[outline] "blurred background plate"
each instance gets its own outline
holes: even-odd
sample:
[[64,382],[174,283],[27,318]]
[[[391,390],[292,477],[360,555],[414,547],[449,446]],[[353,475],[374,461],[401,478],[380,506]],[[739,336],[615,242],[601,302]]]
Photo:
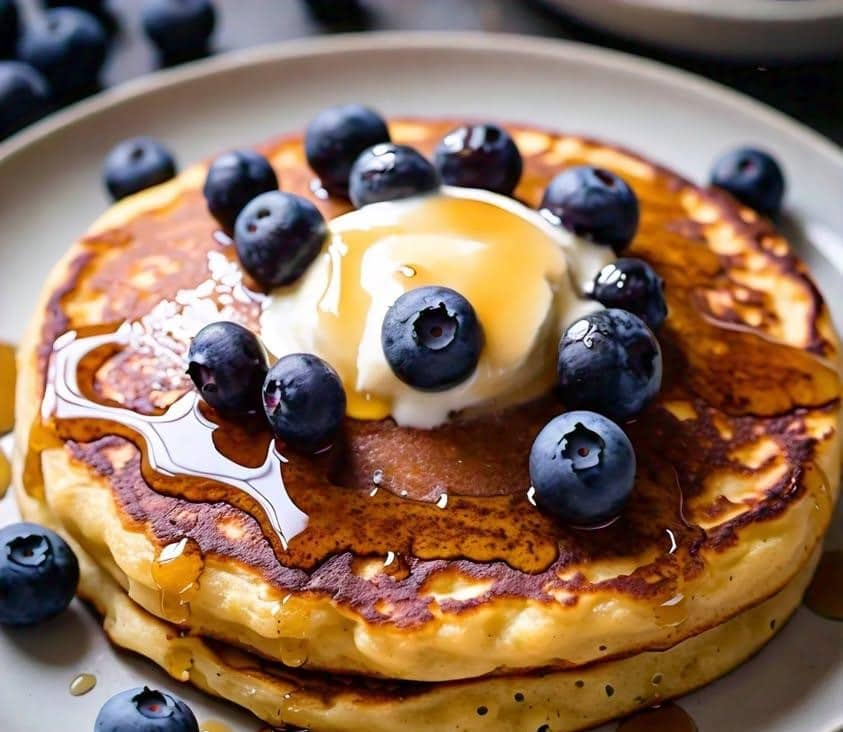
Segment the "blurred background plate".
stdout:
[[838,54],[843,50],[843,0],[543,0],[544,2],[589,25],[636,41],[648,43],[672,50],[745,61],[753,60],[761,63],[823,57]]
[[[102,158],[115,141],[137,133],[157,136],[176,152],[183,166],[221,150],[301,128],[323,106],[354,100],[368,103],[388,114],[469,116],[522,121],[614,140],[699,181],[705,181],[712,160],[726,148],[751,141],[774,151],[789,177],[787,232],[828,295],[839,326],[843,318],[843,154],[835,145],[778,113],[722,87],[649,61],[581,45],[507,35],[386,33],[291,42],[218,57],[153,75],[111,90],[35,125],[0,147],[0,274],[0,340],[18,340],[49,267],[107,205],[99,177]],[[173,681],[152,665],[110,648],[92,615],[76,601],[69,612],[47,625],[31,630],[0,631],[0,731],[29,732],[55,726],[74,732],[88,731],[101,705],[112,693],[144,683],[174,689],[191,703],[200,720],[223,719],[237,732],[255,732],[261,725],[241,712]],[[734,673],[681,701],[704,732],[831,732],[843,725],[843,624],[824,621],[804,609],[761,654]],[[67,688],[78,672],[96,673],[98,684],[89,694],[74,699]],[[14,519],[14,502],[8,497],[0,503],[0,526]],[[839,519],[832,542],[843,547]]]

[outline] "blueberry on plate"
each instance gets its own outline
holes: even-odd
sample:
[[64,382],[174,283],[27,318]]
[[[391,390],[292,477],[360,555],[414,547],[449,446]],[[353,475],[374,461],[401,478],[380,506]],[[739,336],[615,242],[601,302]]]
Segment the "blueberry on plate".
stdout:
[[639,205],[635,193],[624,180],[610,171],[589,166],[578,166],[567,169],[552,179],[545,192],[540,207],[547,218],[558,223],[576,235],[602,245],[612,246],[618,253],[628,246],[637,231],[639,219]]
[[362,152],[376,144],[391,141],[386,121],[376,112],[357,103],[327,108],[319,113],[307,126],[305,137],[305,149],[307,161],[320,180],[322,186],[333,195],[346,196],[348,192],[349,176],[353,163]]
[[204,326],[192,340],[189,348],[187,371],[199,393],[206,402],[223,416],[234,417],[257,413],[260,408],[260,392],[268,367],[267,353],[258,338],[248,329],[234,322],[220,321]]
[[94,732],[199,732],[198,723],[193,713],[184,701],[172,694],[143,687],[128,690],[112,696],[102,707],[95,721]]
[[349,178],[349,196],[353,205],[358,208],[368,204],[382,201],[397,200],[432,191],[439,187],[440,181],[436,170],[430,162],[416,150],[410,147],[391,143],[382,143],[365,150],[353,164]]
[[767,216],[775,216],[780,211],[785,189],[785,181],[783,173],[779,165],[771,155],[762,150],[745,147],[727,152],[716,161],[711,173],[711,185],[724,189],[745,205]]
[[444,183],[456,186],[485,189],[510,196],[521,178],[523,166],[521,155],[511,136],[502,128],[493,124],[462,125],[447,133],[437,146],[434,155],[434,163]]
[[620,514],[630,495],[634,484],[636,461],[634,450],[628,438],[618,425],[601,415],[588,411],[571,411],[555,417],[542,429],[531,448],[529,459],[529,470],[536,503],[543,510],[561,522],[576,527],[593,527],[603,525],[613,520]]
[[42,0],[42,5],[46,8],[53,8],[71,6],[87,12],[95,16],[102,24],[106,32],[110,35],[116,31],[117,27],[117,22],[109,7],[108,0]]
[[558,355],[558,374],[562,400],[568,408],[593,410],[620,422],[640,412],[659,393],[662,377],[662,355],[658,342],[650,329],[638,316],[620,309],[608,309],[595,312],[573,323],[561,337]]
[[262,193],[277,189],[278,181],[275,171],[265,157],[251,150],[235,150],[221,155],[214,160],[209,168],[203,190],[210,211],[224,229],[231,231],[240,212],[250,201]]
[[15,0],[0,0],[0,58],[10,58],[14,56],[16,43],[18,38],[19,28],[19,14],[17,5]]
[[209,48],[209,42],[216,23],[216,13],[213,3],[209,0],[145,0],[141,10],[141,21],[146,34],[158,50],[164,64],[172,64],[194,59],[207,55]]
[[19,59],[33,66],[41,72],[48,81],[52,95],[60,101],[70,101],[95,91],[99,86],[99,75],[105,61],[108,45],[107,35],[101,23],[91,14],[73,7],[62,7],[49,10],[28,25],[19,40],[17,50]]
[[43,116],[48,109],[49,104],[47,83],[41,74],[29,65],[14,61],[0,61],[0,140],[4,139]]
[[617,308],[629,311],[638,316],[654,331],[660,327],[667,315],[667,308],[664,295],[664,282],[648,263],[638,258],[621,258],[607,265],[600,271],[595,279],[592,292],[593,298],[608,308]]
[[482,329],[474,309],[468,300],[453,290],[444,287],[428,286],[408,291],[399,297],[387,312],[383,322],[381,336],[383,352],[391,369],[400,380],[416,389],[424,391],[443,391],[465,381],[476,369],[484,341]]
[[364,14],[363,8],[358,0],[304,0],[304,4],[311,15],[320,22],[328,25],[343,24],[360,20]]
[[268,372],[263,387],[263,402],[265,413],[275,435],[291,445],[304,450],[315,451],[328,446],[340,427],[346,411],[346,396],[340,377],[329,364],[313,354],[290,354],[279,359]]
[[140,191],[172,179],[176,173],[176,163],[171,153],[158,141],[150,137],[135,137],[123,141],[114,147],[106,157],[103,174],[106,187],[113,200],[119,200]]
[[76,591],[79,580],[79,568],[76,556],[64,540],[54,532],[44,527],[30,523],[16,523],[0,529],[0,625],[21,626],[39,623],[57,615],[68,607]]
[[296,195],[279,191],[271,191],[257,196],[242,210],[235,222],[235,247],[242,266],[254,280],[267,289],[290,284],[299,278],[319,253],[327,236],[327,226],[321,212],[308,200]]

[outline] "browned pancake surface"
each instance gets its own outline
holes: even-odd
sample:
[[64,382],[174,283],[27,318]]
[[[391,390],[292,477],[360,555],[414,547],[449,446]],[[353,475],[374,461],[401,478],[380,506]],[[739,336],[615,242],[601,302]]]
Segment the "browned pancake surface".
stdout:
[[[194,480],[165,480],[145,469],[132,435],[88,425],[67,426],[64,435],[73,456],[110,481],[125,524],[143,529],[159,547],[190,536],[205,554],[240,562],[280,588],[326,594],[374,623],[385,621],[409,627],[428,619],[429,590],[444,573],[457,572],[490,582],[483,596],[443,604],[443,611],[467,610],[496,596],[577,603],[577,597],[598,587],[659,602],[672,596],[678,585],[703,571],[702,549],[717,551],[734,543],[740,526],[777,517],[819,477],[811,467],[814,440],[804,425],[807,414],[834,406],[840,390],[836,374],[824,360],[835,356],[820,319],[821,299],[799,263],[769,223],[736,206],[725,194],[700,190],[662,169],[624,152],[621,173],[635,189],[641,203],[641,226],[629,253],[649,260],[666,281],[670,315],[659,336],[665,355],[665,385],[659,402],[626,426],[640,461],[635,492],[624,514],[610,527],[593,531],[571,530],[542,515],[528,500],[527,457],[532,440],[549,418],[565,409],[553,396],[497,414],[457,421],[433,431],[400,428],[391,422],[347,422],[342,445],[320,460],[293,454],[283,471],[285,487],[311,522],[285,553],[264,529],[261,514],[224,487]],[[56,335],[89,325],[80,316],[92,302],[100,303],[103,322],[141,321],[154,348],[120,353],[99,367],[94,387],[99,396],[147,413],[160,412],[191,386],[177,360],[161,360],[161,348],[182,357],[187,344],[166,334],[166,324],[149,316],[162,300],[174,300],[180,290],[192,291],[211,277],[207,253],[233,258],[198,192],[192,190],[167,209],[142,214],[120,228],[88,238],[63,287],[53,296],[42,333],[41,369]],[[584,163],[613,166],[604,144],[510,127],[524,141],[525,174],[516,196],[535,207],[549,178],[567,166]],[[747,476],[767,465],[748,466],[735,456],[763,435],[773,440],[785,469],[765,494],[741,505],[706,491],[706,479],[721,470]],[[348,210],[348,204],[315,196],[299,138],[291,136],[264,147],[277,168],[282,188],[311,198],[329,218]],[[265,433],[255,426],[220,424],[217,446],[244,459],[260,459]],[[398,137],[428,153],[453,123],[408,121]],[[583,572],[565,572],[603,558],[637,561],[631,574],[593,583]],[[396,555],[393,570],[367,579],[355,568],[359,556]],[[771,281],[798,293],[805,312],[783,314],[768,286]],[[243,322],[257,327],[258,303],[233,302]],[[680,418],[666,407],[680,402],[692,417]],[[383,475],[378,491],[371,490],[375,471]],[[449,495],[445,510],[434,505],[443,493]],[[785,317],[800,319],[804,328],[795,330]]]

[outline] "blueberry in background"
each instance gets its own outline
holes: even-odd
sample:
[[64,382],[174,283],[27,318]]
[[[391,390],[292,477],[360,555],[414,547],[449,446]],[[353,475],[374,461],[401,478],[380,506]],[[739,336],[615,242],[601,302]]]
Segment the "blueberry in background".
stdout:
[[10,58],[14,56],[20,28],[19,12],[15,0],[0,0],[0,58]]
[[341,380],[332,367],[323,360],[312,354],[291,354],[280,359],[272,367],[267,374],[263,389],[263,400],[265,413],[275,435],[290,444],[303,450],[316,451],[327,446],[339,430],[346,411],[346,396]]
[[47,82],[39,72],[27,64],[15,61],[0,61],[0,140],[2,140],[43,116],[49,109],[49,98]]
[[657,340],[644,321],[634,314],[618,309],[608,309],[595,312],[573,323],[561,337],[558,354],[558,370],[560,395],[567,408],[592,410],[618,421],[625,420],[639,413],[657,394],[661,387],[662,373],[662,354]]
[[255,197],[242,211],[236,219],[234,230],[235,247],[243,269],[259,284],[266,289],[290,284],[299,278],[320,252],[327,235],[327,226],[321,213],[309,200],[296,195],[279,191],[271,191]]
[[278,180],[275,172],[268,160],[263,156],[251,150],[236,150],[222,154],[214,160],[209,168],[203,190],[210,212],[226,231],[231,231],[240,212],[251,200],[260,194],[278,188]]
[[603,525],[617,517],[628,500],[634,485],[636,462],[634,450],[627,436],[615,423],[603,416],[590,411],[571,411],[555,417],[539,433],[530,451],[529,468],[536,503],[544,511],[563,523],[576,527],[591,527]]
[[667,315],[667,308],[664,295],[664,282],[648,263],[638,258],[621,258],[603,267],[596,277],[591,295],[606,308],[617,308],[629,311],[638,316],[654,331],[661,326]]
[[142,136],[128,139],[117,144],[108,154],[105,161],[103,174],[106,187],[113,200],[119,200],[145,189],[172,179],[176,173],[176,164],[171,152],[154,138]]
[[40,71],[48,81],[52,95],[59,102],[73,101],[99,89],[99,77],[106,58],[108,43],[107,35],[101,23],[92,15],[77,8],[64,7],[48,10],[31,22],[24,30],[18,42],[17,52],[20,60],[30,64]]
[[258,413],[261,405],[260,393],[268,367],[267,353],[258,338],[248,329],[234,322],[220,321],[205,326],[193,338],[189,347],[187,371],[197,390],[205,401],[223,416],[235,417]]
[[387,312],[382,325],[381,341],[385,357],[392,370],[401,381],[421,391],[442,391],[465,381],[476,369],[484,341],[482,329],[474,309],[468,300],[454,290],[445,287],[427,286],[408,291],[399,297]]
[[512,137],[502,128],[493,124],[462,125],[447,133],[437,146],[434,155],[434,163],[443,182],[449,185],[484,189],[510,196],[520,180],[523,168],[522,157]]
[[31,523],[16,523],[0,529],[0,625],[21,626],[39,623],[57,615],[67,608],[76,592],[79,580],[79,568],[76,556],[67,544],[59,535],[47,528]]
[[210,49],[210,40],[216,24],[216,10],[211,0],[144,0],[141,12],[141,18],[144,31],[157,49],[163,63],[169,65],[199,58],[208,54]]
[[376,111],[358,104],[348,104],[328,108],[319,113],[307,126],[305,134],[305,150],[308,163],[319,178],[321,185],[332,195],[347,196],[351,168],[360,153],[376,144],[390,141],[390,134],[385,121]]
[[754,148],[744,147],[727,152],[716,161],[711,173],[711,185],[724,189],[745,205],[767,216],[776,216],[780,211],[785,189],[785,179],[780,166],[768,152]]
[[312,17],[316,20],[327,25],[341,25],[358,23],[366,17],[365,9],[358,0],[303,0],[304,5]]
[[639,220],[639,205],[635,193],[623,179],[610,171],[589,166],[577,166],[565,170],[552,179],[545,192],[540,207],[546,217],[562,226],[576,235],[597,243],[612,247],[618,253],[627,247],[636,233]]
[[436,170],[427,159],[412,147],[390,143],[381,143],[363,151],[354,163],[349,176],[349,197],[356,209],[368,204],[384,201],[397,200],[432,191],[439,187],[440,181]]
[[144,687],[127,690],[112,696],[101,708],[94,725],[94,732],[199,732],[198,723],[192,711],[184,701],[172,694]]
[[117,23],[114,16],[109,9],[107,0],[42,0],[42,3],[45,8],[70,7],[74,7],[87,12],[95,16],[102,24],[105,31],[110,35],[114,33],[117,29]]

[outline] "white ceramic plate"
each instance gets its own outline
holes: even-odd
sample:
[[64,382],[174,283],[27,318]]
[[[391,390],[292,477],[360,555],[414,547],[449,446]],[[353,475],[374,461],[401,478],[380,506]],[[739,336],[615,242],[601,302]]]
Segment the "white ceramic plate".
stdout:
[[[379,34],[288,43],[219,58],[153,76],[117,89],[52,118],[0,146],[0,339],[17,339],[49,267],[107,204],[100,185],[100,163],[109,146],[125,136],[142,133],[160,136],[187,163],[220,150],[302,127],[317,110],[330,104],[359,99],[391,114],[460,115],[518,120],[600,136],[622,143],[697,180],[704,180],[712,158],[729,146],[752,141],[775,151],[788,173],[792,236],[831,300],[839,325],[843,317],[843,153],[832,144],[777,113],[711,83],[649,62],[580,45],[516,37],[472,34]],[[87,732],[101,704],[116,691],[144,683],[171,688],[187,698],[201,719],[222,719],[238,731],[254,732],[260,725],[254,720],[169,679],[149,663],[112,650],[93,617],[76,602],[69,613],[43,627],[25,631],[0,631],[0,731],[29,732],[58,725],[69,732]],[[735,673],[682,701],[704,732],[831,732],[843,724],[843,627],[800,611],[794,621],[758,656]],[[95,672],[100,682],[90,694],[75,699],[67,693],[70,680],[78,671]],[[0,501],[0,525],[15,515],[11,500]]]
[[762,63],[827,56],[843,52],[843,0],[543,0],[549,4],[588,24],[624,37],[674,50]]

